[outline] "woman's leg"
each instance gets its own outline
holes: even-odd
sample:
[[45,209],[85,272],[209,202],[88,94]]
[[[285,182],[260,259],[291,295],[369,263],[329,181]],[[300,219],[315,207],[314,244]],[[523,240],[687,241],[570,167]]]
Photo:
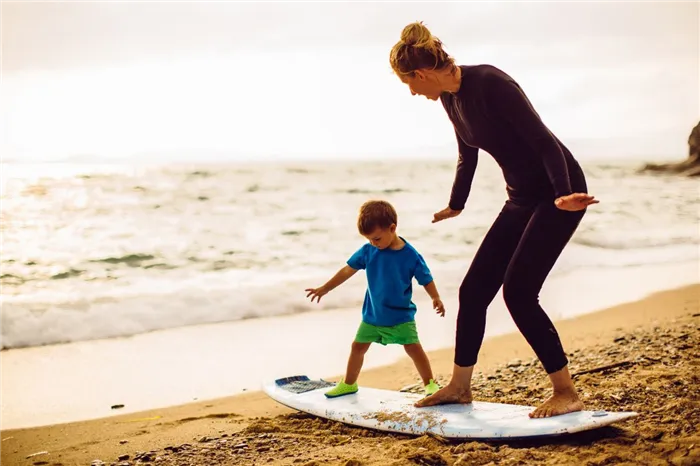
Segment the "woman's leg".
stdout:
[[568,362],[556,329],[539,303],[539,294],[546,278],[582,219],[585,211],[571,212],[559,210],[550,201],[539,205],[525,231],[505,275],[503,287],[504,300],[516,324],[540,360],[549,375],[554,387],[554,395],[530,416],[535,417],[542,417],[580,410],[584,408],[577,395],[567,368]]
[[487,309],[501,286],[510,261],[530,220],[536,206],[523,206],[507,201],[504,207],[486,235],[475,256],[459,289],[459,306],[455,345],[455,362],[452,378],[448,385],[429,397],[421,400],[415,405],[419,407],[450,403],[470,403],[472,398],[470,389],[471,377],[484,336]]

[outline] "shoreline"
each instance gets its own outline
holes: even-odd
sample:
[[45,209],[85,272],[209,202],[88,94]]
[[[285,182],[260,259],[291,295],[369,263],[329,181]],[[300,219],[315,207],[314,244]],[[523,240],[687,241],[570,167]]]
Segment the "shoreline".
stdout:
[[[261,392],[256,392],[91,420],[23,429],[2,430],[2,464],[33,464],[34,460],[25,458],[35,452],[48,451],[44,456],[62,464],[84,464],[98,458],[110,461],[127,452],[158,450],[170,445],[192,443],[204,436],[220,436],[223,431],[231,435],[261,420],[282,416],[294,416],[293,411],[279,405]],[[579,351],[612,341],[624,333],[639,329],[664,328],[678,319],[697,315],[700,292],[700,283],[671,290],[655,293],[647,298],[555,322],[568,354],[574,356]],[[530,360],[534,355],[522,336],[518,332],[487,338],[482,348],[475,376],[490,374],[499,366],[515,359]],[[363,371],[359,384],[378,388],[397,389],[415,383],[418,377],[409,358],[404,358],[396,363]],[[451,372],[453,348],[428,352],[434,372],[444,382]],[[595,409],[595,403],[589,402],[586,409]],[[479,398],[480,388],[475,385],[475,396]],[[542,371],[540,386],[546,380]]]
[[[304,313],[161,330],[122,338],[95,340],[40,347],[21,348],[0,353],[2,368],[2,428],[29,428],[115,416],[157,409],[161,410],[195,401],[216,399],[257,390],[264,381],[288,373],[304,373],[310,376],[330,378],[342,371],[347,363],[347,353],[358,323],[358,309],[315,310]],[[697,269],[697,261],[689,263],[606,269],[585,269],[579,272],[550,277],[541,294],[541,301],[552,321],[557,322],[642,298],[651,292],[688,285]],[[417,312],[416,319],[422,344],[426,351],[450,350],[454,343],[457,304],[455,291],[445,288],[447,318],[438,318],[432,313],[427,295],[416,293],[415,302],[425,312]],[[489,308],[485,339],[517,331],[499,292]],[[364,371],[394,364],[406,356],[398,345],[370,349],[364,364]],[[573,286],[597,292],[577,293],[574,300],[567,291]],[[111,410],[111,405],[125,405],[120,410]]]

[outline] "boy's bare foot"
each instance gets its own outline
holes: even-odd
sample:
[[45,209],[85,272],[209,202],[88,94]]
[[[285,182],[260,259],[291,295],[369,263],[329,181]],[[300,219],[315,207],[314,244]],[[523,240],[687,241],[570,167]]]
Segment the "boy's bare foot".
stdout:
[[445,404],[469,404],[473,401],[471,390],[457,387],[449,384],[442,388],[432,395],[418,401],[413,405],[416,407],[424,407]]
[[575,390],[569,390],[559,393],[555,393],[541,405],[528,415],[531,418],[541,418],[550,417],[583,410],[584,406],[582,401],[579,399]]

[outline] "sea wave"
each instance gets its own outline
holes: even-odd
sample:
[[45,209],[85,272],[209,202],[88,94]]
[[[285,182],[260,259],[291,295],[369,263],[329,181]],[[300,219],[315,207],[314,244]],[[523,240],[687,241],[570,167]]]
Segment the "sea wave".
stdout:
[[[432,213],[444,206],[454,174],[453,164],[418,161],[402,164],[316,164],[309,166],[147,167],[111,170],[74,168],[63,174],[51,165],[40,177],[37,166],[10,176],[3,185],[2,258],[0,274],[2,309],[2,347],[9,348],[132,335],[174,327],[269,317],[312,310],[360,306],[364,295],[364,279],[356,278],[333,292],[320,306],[307,302],[303,289],[323,284],[365,240],[356,232],[356,211],[362,202],[375,196],[392,202],[399,213],[399,230],[427,259],[443,295],[453,297],[478,246],[504,202],[505,190],[498,166],[481,163],[464,213],[456,219],[432,225]],[[590,186],[602,203],[591,207],[551,275],[574,273],[583,268],[604,268],[698,260],[697,199],[687,194],[697,191],[696,180],[639,176],[627,167],[591,167],[587,169]]]
[[683,245],[696,245],[700,244],[700,238],[697,233],[693,234],[677,234],[671,231],[667,234],[655,235],[643,234],[635,236],[628,233],[621,236],[617,236],[603,233],[582,235],[576,236],[572,238],[571,242],[579,245],[609,250],[637,250],[642,249],[646,251],[657,248],[665,248],[670,246]]

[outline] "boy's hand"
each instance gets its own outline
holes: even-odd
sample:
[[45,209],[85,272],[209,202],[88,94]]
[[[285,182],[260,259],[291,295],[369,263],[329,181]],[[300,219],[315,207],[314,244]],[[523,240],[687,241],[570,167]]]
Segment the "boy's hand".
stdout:
[[323,286],[316,288],[309,288],[304,290],[307,292],[307,298],[311,296],[311,302],[313,302],[315,297],[317,300],[317,302],[320,302],[321,297],[328,293],[328,290]]
[[443,304],[440,298],[436,298],[434,299],[433,300],[433,307],[436,311],[436,313],[442,317],[446,316],[445,315],[445,309]]

